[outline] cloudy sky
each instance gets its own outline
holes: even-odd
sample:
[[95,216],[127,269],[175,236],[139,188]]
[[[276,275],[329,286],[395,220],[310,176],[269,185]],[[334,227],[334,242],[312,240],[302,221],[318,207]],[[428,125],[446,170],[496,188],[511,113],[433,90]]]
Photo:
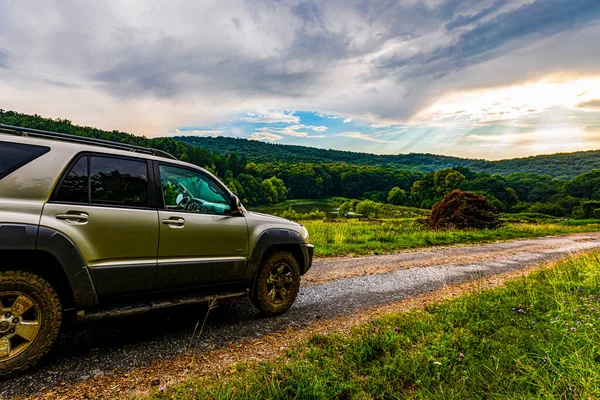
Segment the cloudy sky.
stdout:
[[423,152],[494,159],[555,152],[600,149],[600,0],[371,0],[284,1],[112,0],[0,0],[0,108],[66,119],[81,124],[151,136],[180,135],[234,136],[270,142],[380,153]]

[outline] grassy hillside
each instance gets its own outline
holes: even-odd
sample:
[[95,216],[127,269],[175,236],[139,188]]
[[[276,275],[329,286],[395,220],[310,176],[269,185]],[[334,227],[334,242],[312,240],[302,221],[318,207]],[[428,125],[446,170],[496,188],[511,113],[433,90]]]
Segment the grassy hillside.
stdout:
[[256,162],[344,162],[357,165],[367,165],[399,168],[397,169],[427,172],[458,166],[467,167],[478,172],[506,175],[515,172],[546,174],[559,179],[571,179],[576,176],[589,171],[600,168],[600,151],[590,151],[536,156],[496,161],[492,161],[416,153],[393,155],[381,155],[335,150],[327,150],[301,146],[274,144],[248,140],[222,137],[202,137],[180,136],[175,139],[194,146],[198,146],[215,153],[222,155],[234,152]]

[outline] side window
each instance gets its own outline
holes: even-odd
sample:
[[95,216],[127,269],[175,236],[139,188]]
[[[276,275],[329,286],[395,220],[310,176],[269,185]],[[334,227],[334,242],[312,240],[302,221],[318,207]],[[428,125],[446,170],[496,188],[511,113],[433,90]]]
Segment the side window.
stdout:
[[147,163],[142,161],[100,156],[90,155],[83,156],[76,161],[64,177],[60,186],[55,193],[54,200],[61,202],[118,206],[148,207],[148,174]]
[[117,205],[148,207],[148,171],[146,162],[126,159],[97,156],[91,156],[90,170],[91,188],[91,203],[105,205]]
[[165,207],[168,210],[174,210],[189,211],[208,214],[225,214],[231,210],[230,199],[229,194],[218,185],[210,178],[196,171],[178,167],[161,164],[159,168]]
[[89,175],[88,168],[88,156],[83,156],[73,165],[63,180],[55,198],[56,201],[79,203],[89,203],[88,186],[88,179]]
[[0,142],[0,180],[35,159],[48,152],[50,148],[42,146],[29,145],[16,143]]

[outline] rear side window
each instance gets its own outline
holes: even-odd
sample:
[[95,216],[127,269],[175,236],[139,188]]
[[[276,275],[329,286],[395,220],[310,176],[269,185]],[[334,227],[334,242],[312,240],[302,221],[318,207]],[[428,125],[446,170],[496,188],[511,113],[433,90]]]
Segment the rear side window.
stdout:
[[147,163],[142,161],[103,157],[91,156],[91,203],[97,204],[138,206],[145,207],[148,205],[148,174]]
[[56,193],[55,200],[62,202],[102,205],[140,207],[148,207],[148,169],[145,161],[99,156],[83,156],[72,166],[65,176]]
[[44,154],[48,152],[51,149],[48,147],[31,145],[16,143],[0,142],[0,180],[20,168]]
[[63,180],[57,193],[55,200],[59,201],[77,203],[89,203],[89,182],[88,161],[88,157],[84,156],[79,159],[71,168]]

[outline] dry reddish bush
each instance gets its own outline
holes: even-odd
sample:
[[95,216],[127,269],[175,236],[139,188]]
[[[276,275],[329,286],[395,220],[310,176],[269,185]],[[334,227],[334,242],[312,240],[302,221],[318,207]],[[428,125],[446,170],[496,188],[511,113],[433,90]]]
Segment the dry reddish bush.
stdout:
[[434,205],[428,221],[428,227],[432,229],[444,229],[453,228],[462,229],[473,228],[477,229],[486,228],[496,228],[500,226],[499,213],[496,207],[491,204],[484,196],[471,192],[466,192],[459,190],[454,190],[449,193],[439,202]]

